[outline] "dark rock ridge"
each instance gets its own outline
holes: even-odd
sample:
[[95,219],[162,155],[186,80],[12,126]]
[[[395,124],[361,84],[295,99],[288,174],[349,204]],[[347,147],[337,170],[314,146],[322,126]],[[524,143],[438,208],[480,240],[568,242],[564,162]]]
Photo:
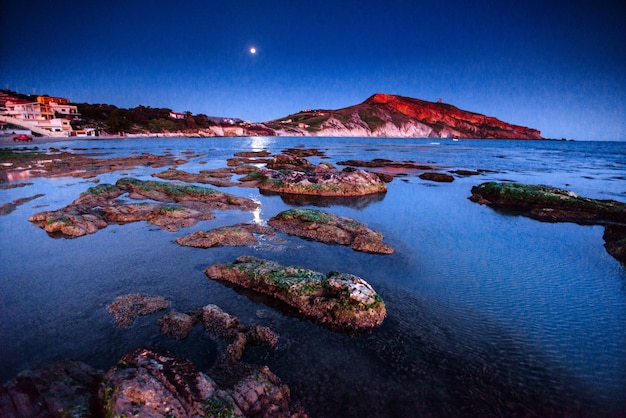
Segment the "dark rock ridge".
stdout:
[[572,222],[585,225],[596,224],[605,225],[604,241],[607,252],[620,261],[626,264],[626,203],[610,200],[599,200],[581,197],[570,191],[546,186],[529,185],[514,183],[504,183],[488,182],[472,188],[472,195],[469,200],[496,208],[506,210],[542,221],[553,222]]
[[291,209],[280,213],[269,220],[268,224],[277,230],[286,233],[330,244],[346,245],[357,251],[380,254],[392,254],[395,250],[382,242],[384,238],[382,234],[367,227],[363,224],[350,218],[340,217],[328,212],[314,209]]
[[418,99],[388,94],[375,94],[360,104],[336,110],[325,110],[303,111],[265,124],[276,130],[278,134],[285,135],[350,136],[458,138],[501,139],[528,139],[535,140],[542,139],[538,130],[522,126],[510,124],[493,117],[460,109],[450,104],[430,102]]
[[[59,210],[42,212],[32,215],[29,220],[50,233],[70,237],[77,237],[93,233],[114,223],[126,223],[144,220],[169,231],[176,231],[180,228],[192,226],[201,220],[213,219],[212,209],[228,210],[233,209],[248,211],[255,209],[259,204],[252,200],[224,193],[211,189],[182,183],[147,181],[130,178],[121,178],[115,185],[103,184],[90,188],[71,204]],[[118,198],[127,193],[130,199],[140,200],[140,203],[127,203]],[[144,202],[150,199],[157,202]]]
[[386,308],[382,299],[369,284],[359,277],[345,273],[332,272],[327,275],[314,271],[294,266],[283,266],[273,261],[249,256],[241,256],[232,263],[214,264],[204,271],[209,278],[233,283],[280,300],[295,308],[302,314],[332,329],[351,331],[371,329],[381,325],[386,315]]

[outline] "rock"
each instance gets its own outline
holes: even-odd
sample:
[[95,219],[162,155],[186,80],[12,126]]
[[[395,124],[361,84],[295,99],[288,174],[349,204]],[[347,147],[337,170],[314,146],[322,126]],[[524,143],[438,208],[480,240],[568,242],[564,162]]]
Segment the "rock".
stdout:
[[213,335],[221,339],[232,342],[238,338],[239,334],[245,335],[246,341],[258,345],[262,345],[274,349],[278,341],[278,336],[270,329],[266,327],[258,325],[254,326],[248,326],[241,324],[237,318],[225,312],[216,305],[208,305],[202,308],[201,319],[206,329]]
[[626,203],[610,200],[599,200],[581,197],[570,191],[544,186],[527,185],[514,183],[504,183],[488,182],[472,188],[472,196],[468,199],[481,204],[486,204],[497,209],[503,209],[541,221],[556,222],[572,222],[585,225],[594,224],[605,225],[604,241],[607,252],[620,261],[626,263]]
[[282,153],[289,155],[300,157],[311,157],[313,156],[326,157],[326,154],[324,152],[320,151],[316,148],[293,147],[282,150]]
[[274,235],[273,229],[261,225],[248,223],[248,224],[241,223],[236,225],[220,227],[209,231],[198,231],[193,233],[176,239],[177,243],[184,246],[207,248],[223,246],[242,246],[253,245],[259,242],[253,234]]
[[236,157],[253,158],[260,157],[267,157],[271,155],[270,151],[264,150],[262,151],[243,151],[234,153],[235,158]]
[[507,209],[538,220],[554,222],[572,222],[584,224],[593,224],[611,222],[626,224],[626,203],[609,200],[599,200],[580,197],[570,191],[539,185],[529,185],[514,183],[505,183],[488,182],[472,188],[470,200],[482,204],[486,204],[495,208]]
[[385,168],[405,169],[420,170],[430,170],[434,167],[431,166],[413,162],[414,161],[396,161],[385,159],[376,158],[370,161],[356,160],[349,160],[337,162],[337,165],[340,165],[356,167]]
[[150,154],[136,155],[127,157],[97,158],[93,155],[66,152],[51,147],[47,153],[26,151],[11,152],[4,156],[3,162],[27,163],[26,167],[20,167],[0,165],[0,177],[6,172],[19,172],[28,170],[28,177],[69,177],[93,178],[101,174],[122,170],[131,170],[137,166],[163,167],[174,164],[174,158],[170,155],[161,156]]
[[[189,227],[202,220],[213,219],[212,209],[228,210],[235,209],[249,211],[258,207],[258,203],[252,200],[220,192],[213,189],[178,183],[143,181],[131,178],[122,178],[116,185],[102,184],[90,188],[69,205],[56,211],[41,212],[32,216],[29,220],[52,234],[60,234],[67,237],[77,237],[93,233],[113,223],[124,223],[144,220],[169,231],[176,231],[182,227]],[[148,199],[167,203],[144,202],[128,204],[119,199],[126,192],[131,199],[144,200]]]
[[605,247],[608,253],[621,262],[626,264],[626,225],[612,224],[614,225],[606,225],[603,237],[605,241]]
[[327,275],[307,269],[290,266],[286,267],[272,261],[249,256],[241,256],[232,263],[211,265],[205,271],[208,277],[214,280],[227,281],[270,296],[286,303],[297,309],[303,315],[333,329],[352,331],[370,329],[379,326],[386,316],[386,309],[383,300],[368,283],[356,276],[343,273],[332,272]]
[[421,174],[418,177],[424,180],[428,180],[438,182],[452,182],[454,181],[454,177],[450,175],[444,173],[430,172],[426,172]]
[[272,218],[267,222],[275,229],[282,232],[307,238],[320,242],[350,246],[357,251],[381,254],[391,254],[395,251],[389,246],[382,243],[383,235],[368,228],[363,224],[349,218],[340,217],[324,211],[312,209],[291,209],[282,212]]
[[170,416],[177,417],[206,416],[205,409],[212,399],[221,401],[219,410],[214,412],[229,411],[232,416],[244,416],[228,393],[220,390],[212,379],[197,370],[193,364],[187,360],[179,358],[167,351],[155,351],[141,348],[123,356],[119,363],[105,374],[99,396],[105,401],[103,407],[105,416],[140,416],[163,417]]
[[253,210],[258,207],[258,203],[254,202],[253,200],[217,191],[213,189],[201,187],[189,184],[169,182],[144,181],[131,178],[123,178],[117,181],[116,185],[122,189],[127,191],[137,199],[150,199],[158,201],[173,202],[193,201],[200,202],[209,202],[219,209],[223,210],[230,209]]
[[101,416],[98,409],[99,402],[97,394],[101,377],[103,373],[82,362],[64,360],[36,371],[26,371],[21,373],[14,379],[8,382],[0,388],[0,417],[78,417]]
[[204,170],[196,174],[170,168],[163,172],[152,175],[162,179],[183,181],[190,183],[197,183],[210,184],[217,187],[230,187],[238,184],[231,181],[230,180],[235,171],[228,168],[224,169],[208,170]]
[[35,194],[37,195],[17,199],[9,203],[3,204],[0,207],[0,215],[6,215],[12,212],[19,206],[30,201],[38,198],[44,196],[43,194]]
[[160,318],[157,323],[161,332],[166,335],[181,340],[187,338],[197,321],[192,315],[187,314],[174,311],[171,311]]
[[456,174],[460,176],[465,176],[463,177],[478,175],[480,174],[480,171],[467,170],[463,169],[459,169],[455,170],[451,170],[450,172]]
[[370,194],[386,192],[386,184],[374,174],[361,170],[352,169],[338,170],[327,164],[313,165],[306,160],[295,156],[281,155],[274,156],[272,161],[268,163],[266,169],[262,169],[248,176],[256,178],[258,182],[257,186],[260,191],[291,194],[325,196],[360,196]]
[[143,315],[147,315],[157,311],[165,309],[169,306],[169,302],[162,297],[154,296],[148,296],[140,294],[128,294],[117,297],[114,302],[107,306],[107,310],[114,318],[119,327],[124,328],[131,326],[137,317]]

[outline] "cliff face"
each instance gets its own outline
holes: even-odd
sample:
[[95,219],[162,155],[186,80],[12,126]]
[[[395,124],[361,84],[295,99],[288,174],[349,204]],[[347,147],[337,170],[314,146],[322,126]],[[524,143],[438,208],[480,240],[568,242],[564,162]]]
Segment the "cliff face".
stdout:
[[462,110],[450,104],[437,103],[388,94],[376,94],[360,104],[337,110],[327,110],[305,111],[266,124],[282,135],[350,136],[405,137],[510,139],[542,139],[539,130],[510,124],[489,116]]

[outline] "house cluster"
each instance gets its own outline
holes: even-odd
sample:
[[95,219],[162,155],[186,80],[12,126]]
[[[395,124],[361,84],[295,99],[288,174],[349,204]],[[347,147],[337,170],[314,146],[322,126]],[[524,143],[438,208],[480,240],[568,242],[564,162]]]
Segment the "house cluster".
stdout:
[[77,131],[72,128],[71,121],[80,117],[77,106],[71,105],[68,99],[59,97],[43,96],[38,96],[35,101],[25,100],[11,96],[0,91],[0,128],[6,130],[8,125],[13,125],[28,129],[38,134],[57,137],[80,136],[93,136],[96,134],[94,129]]

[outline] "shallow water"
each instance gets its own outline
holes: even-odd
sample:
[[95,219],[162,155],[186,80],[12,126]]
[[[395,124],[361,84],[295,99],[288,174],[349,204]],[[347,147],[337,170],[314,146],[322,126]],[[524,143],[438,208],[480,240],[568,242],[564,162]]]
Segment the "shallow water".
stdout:
[[[261,207],[257,212],[215,211],[216,218],[172,234],[145,223],[111,226],[92,235],[74,239],[54,239],[27,221],[32,214],[65,206],[94,183],[76,178],[24,179],[34,185],[0,191],[0,204],[39,193],[45,194],[0,219],[0,336],[0,382],[13,378],[20,370],[37,368],[63,358],[81,360],[106,370],[124,353],[138,346],[165,347],[194,361],[201,370],[208,369],[221,346],[198,326],[186,341],[175,341],[158,335],[157,314],[140,318],[130,329],[117,329],[105,308],[117,295],[136,292],[165,296],[174,310],[188,311],[213,302],[246,323],[269,325],[282,337],[276,353],[253,347],[246,354],[246,361],[265,364],[291,387],[293,398],[300,401],[311,416],[531,415],[615,414],[626,409],[626,268],[604,251],[601,226],[543,223],[502,213],[468,201],[471,187],[486,181],[509,180],[562,187],[588,197],[626,201],[626,143],[529,141],[425,140],[306,138],[219,138],[79,141],[50,144],[80,152],[103,152],[113,157],[140,153],[196,155],[179,169],[192,172],[224,166],[234,152],[266,149],[274,153],[297,144],[322,150],[329,158],[313,157],[311,162],[382,158],[421,162],[447,169],[486,169],[492,171],[442,184],[420,180],[416,171],[394,179],[385,195],[342,201],[319,201],[325,211],[354,218],[383,233],[396,252],[384,257],[281,235],[285,242],[264,241],[256,247],[203,249],[180,247],[174,241],[177,236],[239,222],[264,221],[297,203],[279,196],[261,195],[258,190],[232,187],[219,190],[259,200]],[[326,272],[333,270],[353,273],[366,279],[386,301],[388,316],[381,327],[369,333],[351,336],[334,333],[206,278],[202,270],[211,264],[230,261],[243,253]],[[99,176],[100,183],[113,183],[124,174],[143,179],[164,169],[142,168]]]

